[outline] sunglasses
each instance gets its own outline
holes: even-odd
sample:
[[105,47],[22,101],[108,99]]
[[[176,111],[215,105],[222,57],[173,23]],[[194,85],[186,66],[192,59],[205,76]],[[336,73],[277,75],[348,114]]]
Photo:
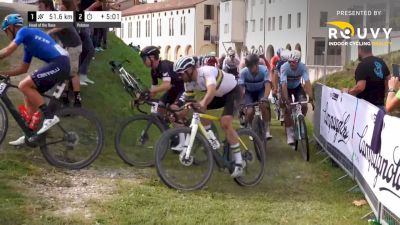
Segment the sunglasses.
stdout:
[[295,61],[289,61],[290,64],[297,64],[299,62]]

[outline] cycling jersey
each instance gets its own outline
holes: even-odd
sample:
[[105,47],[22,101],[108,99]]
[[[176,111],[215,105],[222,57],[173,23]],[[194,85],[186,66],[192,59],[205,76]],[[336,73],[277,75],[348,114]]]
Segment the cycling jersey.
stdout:
[[183,92],[184,90],[184,86],[183,82],[180,78],[173,70],[173,62],[166,60],[161,60],[157,69],[155,70],[152,69],[151,73],[152,79],[152,85],[158,85],[158,79],[160,79],[163,81],[170,81],[172,86],[171,90],[172,89],[175,89],[176,92]]
[[16,45],[24,44],[24,57],[23,61],[28,64],[31,63],[33,57],[38,58],[48,63],[57,58],[61,56],[68,56],[68,53],[60,46],[46,33],[38,29],[34,28],[23,27],[17,32],[15,40]]
[[251,73],[247,67],[243,68],[240,72],[238,83],[241,86],[245,87],[247,93],[248,92],[259,92],[264,90],[265,84],[266,82],[270,82],[269,72],[268,71],[267,67],[262,65],[258,65],[258,73],[255,75],[251,74]]
[[233,90],[237,86],[237,82],[234,75],[222,71],[215,67],[209,66],[204,66],[197,69],[197,81],[188,82],[184,84],[185,90],[185,96],[190,96],[195,91],[207,91],[207,86],[212,85],[216,85],[217,89],[215,97],[221,97]]
[[271,60],[271,70],[277,69],[277,65],[280,60],[280,57],[277,55],[276,55],[272,57]]
[[288,61],[281,60],[280,59],[277,63],[275,68],[278,73],[279,77],[280,75],[280,73],[282,65],[286,63]]
[[301,81],[302,79],[305,81],[309,81],[309,76],[307,68],[305,64],[300,62],[299,61],[298,66],[295,71],[290,68],[290,65],[287,61],[286,63],[282,65],[280,78],[281,84],[283,83],[287,83],[287,88],[290,89],[294,89],[301,85]]
[[223,62],[223,70],[226,71],[230,70],[235,69],[237,70],[238,66],[239,66],[240,62],[237,58],[234,58],[233,60],[229,57],[227,57]]

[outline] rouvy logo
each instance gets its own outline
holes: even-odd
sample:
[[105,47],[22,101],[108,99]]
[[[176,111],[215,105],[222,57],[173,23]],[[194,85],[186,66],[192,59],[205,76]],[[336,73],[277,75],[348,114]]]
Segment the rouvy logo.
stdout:
[[[328,45],[366,45],[366,43],[357,41],[345,42],[347,41],[340,41],[338,42],[334,40],[342,39],[346,40],[355,39],[364,39],[371,35],[373,40],[370,41],[377,40],[382,32],[384,37],[388,41],[384,42],[386,45],[390,45],[389,41],[391,32],[392,32],[392,28],[356,28],[351,24],[347,22],[341,21],[333,21],[331,22],[327,22],[327,24],[333,26],[328,28],[328,37],[330,41]],[[382,43],[382,41],[377,42],[373,43],[377,45]]]

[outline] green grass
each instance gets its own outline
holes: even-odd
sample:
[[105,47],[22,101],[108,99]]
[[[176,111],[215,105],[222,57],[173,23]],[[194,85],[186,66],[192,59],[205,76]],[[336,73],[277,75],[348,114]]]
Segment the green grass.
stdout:
[[[311,162],[307,163],[302,160],[299,152],[295,152],[287,146],[283,129],[276,121],[272,127],[273,140],[268,143],[266,174],[261,184],[253,188],[243,188],[236,185],[228,174],[215,170],[211,180],[203,191],[184,193],[166,188],[159,180],[154,168],[140,169],[129,167],[122,162],[115,153],[113,140],[116,128],[123,119],[134,114],[130,106],[130,97],[123,89],[118,77],[109,70],[108,61],[129,59],[133,62],[125,67],[137,74],[146,84],[150,83],[149,71],[144,68],[138,55],[113,36],[110,36],[110,48],[104,52],[96,54],[96,58],[91,65],[89,75],[97,84],[82,88],[84,107],[94,111],[102,121],[106,132],[106,145],[100,157],[86,173],[93,177],[92,183],[99,182],[97,188],[112,187],[110,193],[99,190],[99,197],[90,199],[84,203],[84,209],[91,211],[91,216],[85,217],[83,210],[68,215],[56,214],[57,209],[68,203],[50,199],[36,192],[31,187],[43,183],[49,187],[54,186],[65,191],[81,174],[76,174],[72,179],[64,170],[54,169],[46,163],[38,151],[25,148],[15,150],[3,143],[0,156],[0,224],[155,224],[367,224],[359,218],[370,210],[368,206],[354,207],[351,201],[363,198],[362,193],[345,193],[355,183],[348,179],[335,182],[335,179],[343,175],[343,171],[326,163],[318,163],[325,157],[317,155],[314,148],[311,154]],[[16,137],[19,133],[14,123],[10,123],[10,130],[5,141]],[[114,178],[103,174],[106,170],[118,175]],[[14,95],[13,99],[20,101],[20,95]],[[0,46],[6,43],[0,36]],[[56,178],[47,181],[48,176]],[[9,63],[1,66],[9,67]]]

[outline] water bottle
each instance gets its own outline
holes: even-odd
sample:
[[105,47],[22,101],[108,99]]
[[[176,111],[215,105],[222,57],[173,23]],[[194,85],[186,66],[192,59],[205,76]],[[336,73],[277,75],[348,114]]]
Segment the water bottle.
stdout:
[[26,108],[25,105],[20,105],[19,107],[19,111],[21,116],[26,122],[28,124],[30,123],[32,118],[28,113]]
[[213,131],[211,130],[207,131],[207,133],[208,139],[213,149],[215,149],[215,150],[220,148],[220,144],[215,135]]
[[36,130],[37,130],[39,123],[40,125],[41,119],[41,113],[42,112],[38,111],[34,113],[32,117],[32,119],[29,125],[29,127],[30,129],[35,131]]

